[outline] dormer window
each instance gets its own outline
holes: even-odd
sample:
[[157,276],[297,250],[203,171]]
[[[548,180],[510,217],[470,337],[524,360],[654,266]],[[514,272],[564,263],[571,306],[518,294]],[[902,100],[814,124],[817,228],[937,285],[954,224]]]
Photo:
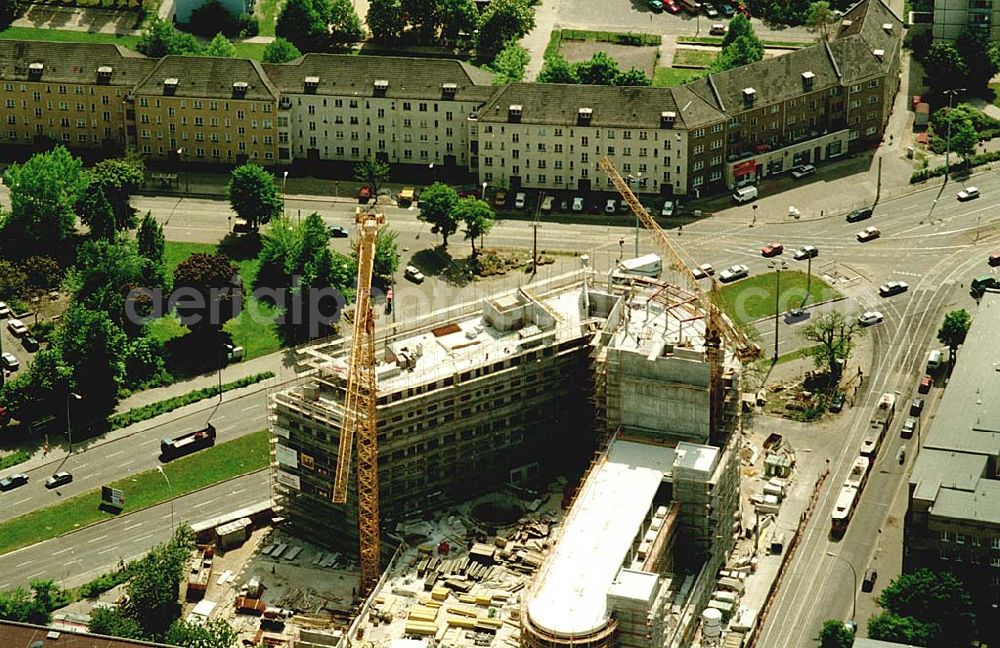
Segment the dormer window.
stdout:
[[661,111],[660,122],[661,127],[669,128],[673,127],[676,121],[676,113],[673,111],[666,111],[662,112]]
[[441,87],[442,93],[445,98],[449,99],[453,99],[457,91],[457,84],[453,83],[444,83]]
[[388,89],[389,85],[389,80],[374,80],[374,93],[380,96],[384,96]]
[[240,81],[232,83],[232,90],[234,98],[243,98],[246,96],[248,89],[248,83]]
[[753,106],[756,98],[756,90],[751,87],[746,87],[742,92],[743,97],[744,105],[748,107]]
[[36,80],[41,78],[43,72],[44,66],[41,62],[36,62],[29,65],[28,73],[29,79]]
[[510,122],[520,122],[522,110],[522,106],[519,104],[513,104],[509,106],[508,113],[508,118]]
[[872,54],[881,62],[884,58],[884,54],[885,54],[884,50],[880,49],[873,49]]
[[97,82],[100,84],[109,84],[113,73],[113,68],[110,66],[100,66],[97,70]]
[[804,72],[801,74],[803,89],[808,91],[812,89],[815,76],[814,72],[808,71]]
[[163,84],[163,91],[165,95],[173,95],[176,91],[180,81],[176,78],[165,78]]
[[319,76],[308,76],[304,78],[304,86],[305,92],[311,94],[315,94],[317,90],[320,80]]
[[591,121],[592,117],[593,109],[588,107],[583,108],[579,108],[577,122],[581,125],[588,125]]

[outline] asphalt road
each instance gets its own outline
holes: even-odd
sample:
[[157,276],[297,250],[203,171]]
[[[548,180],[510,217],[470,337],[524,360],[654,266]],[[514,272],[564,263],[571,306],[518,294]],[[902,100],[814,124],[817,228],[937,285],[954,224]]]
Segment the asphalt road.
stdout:
[[113,569],[122,560],[127,562],[148,552],[151,547],[169,540],[172,533],[171,524],[191,523],[212,518],[266,499],[269,486],[268,470],[263,470],[231,480],[203,490],[176,498],[172,503],[165,503],[0,556],[0,590],[21,586],[33,579],[53,579],[65,587],[77,586]]
[[[96,439],[77,447],[75,453],[66,459],[61,468],[59,460],[28,471],[29,483],[17,489],[0,494],[0,521],[10,519],[56,503],[62,498],[72,497],[135,473],[150,470],[159,465],[159,442],[161,438],[175,435],[203,427],[215,404],[211,401],[203,401],[182,411],[189,412],[171,419],[169,414],[145,425],[136,425],[136,432],[123,438],[107,442]],[[257,390],[224,400],[211,420],[217,430],[217,443],[222,443],[267,427],[266,412],[266,390],[258,386]],[[46,490],[44,480],[58,469],[66,470],[74,474],[74,482],[55,490]],[[14,468],[3,472],[7,474],[18,471]]]

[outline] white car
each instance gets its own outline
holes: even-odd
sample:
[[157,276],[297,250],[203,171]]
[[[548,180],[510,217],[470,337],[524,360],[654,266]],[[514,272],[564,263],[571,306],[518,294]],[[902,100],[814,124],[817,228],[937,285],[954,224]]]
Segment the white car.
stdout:
[[4,302],[0,302],[0,318],[5,318],[11,315],[10,307]]
[[8,328],[12,335],[16,337],[20,337],[26,335],[28,332],[28,328],[24,325],[22,321],[17,319],[11,319],[8,323]]
[[518,192],[515,197],[515,201],[514,206],[517,209],[523,209],[526,204],[526,194],[522,192]]
[[965,188],[959,192],[958,191],[957,198],[960,201],[964,201],[974,199],[980,197],[980,192],[978,188],[973,186]]
[[796,260],[803,260],[818,257],[818,250],[815,246],[807,245],[793,252],[793,258]]
[[664,204],[661,210],[661,217],[671,217],[674,213],[675,206],[673,201],[667,200]]
[[859,242],[866,242],[880,237],[881,232],[876,226],[870,226],[856,234],[856,237]]
[[905,292],[908,290],[908,283],[901,281],[889,281],[879,287],[880,296],[887,297]]
[[617,207],[615,199],[608,199],[605,208],[605,212],[609,214],[614,214]]
[[12,353],[4,352],[0,356],[0,364],[2,368],[12,372],[18,370],[19,366],[19,360]]
[[720,272],[719,277],[720,281],[725,282],[730,282],[747,277],[749,274],[749,270],[748,266],[741,264],[737,264],[727,268]]
[[425,278],[423,274],[419,269],[411,265],[407,265],[404,270],[404,277],[409,280],[419,284],[423,282]]
[[716,272],[715,271],[712,265],[707,263],[704,263],[693,269],[692,273],[696,279],[702,279],[712,275]]
[[882,322],[884,319],[883,313],[876,311],[866,311],[858,319],[859,324],[863,326],[870,326]]
[[584,211],[584,201],[582,197],[574,197],[572,202],[571,209],[574,212],[580,212]]
[[814,166],[806,164],[808,165],[801,165],[793,168],[791,172],[792,177],[796,179],[800,179],[808,176],[814,174],[816,170]]

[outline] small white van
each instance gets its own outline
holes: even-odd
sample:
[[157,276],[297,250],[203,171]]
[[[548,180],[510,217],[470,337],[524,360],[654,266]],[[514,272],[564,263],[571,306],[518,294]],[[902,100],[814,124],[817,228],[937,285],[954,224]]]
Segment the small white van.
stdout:
[[736,189],[733,194],[734,202],[741,203],[752,201],[758,197],[758,191],[756,186],[752,185],[747,185]]
[[942,352],[936,349],[930,351],[928,357],[926,368],[928,373],[935,371],[941,366],[942,360]]

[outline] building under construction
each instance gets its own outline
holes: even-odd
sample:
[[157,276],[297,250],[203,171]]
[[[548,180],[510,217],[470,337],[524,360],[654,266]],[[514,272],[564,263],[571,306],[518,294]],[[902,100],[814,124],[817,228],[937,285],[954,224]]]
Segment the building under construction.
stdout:
[[[582,481],[554,550],[522,598],[522,646],[661,645],[685,629],[678,607],[697,598],[702,573],[714,574],[732,545],[738,505],[737,448],[739,363],[728,351],[723,354],[718,419],[713,431],[704,313],[699,298],[665,282],[641,279],[629,286],[610,286],[606,276],[584,270],[432,315],[380,336],[377,363],[379,482],[383,529],[391,531],[395,522],[510,484],[521,485],[548,477],[576,459],[597,456]],[[347,361],[345,345],[336,343],[303,350],[301,383],[273,395],[271,409],[275,485],[279,506],[295,531],[320,543],[354,548],[357,536],[356,500],[352,489],[346,506],[333,505],[329,496],[336,467]]]

